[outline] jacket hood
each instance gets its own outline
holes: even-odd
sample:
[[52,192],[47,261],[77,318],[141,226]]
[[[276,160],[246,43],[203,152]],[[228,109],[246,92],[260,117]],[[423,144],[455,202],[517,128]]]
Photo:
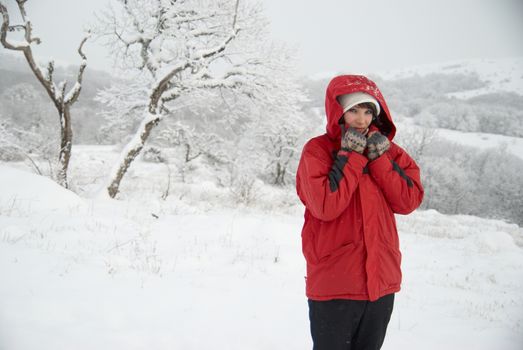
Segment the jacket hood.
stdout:
[[327,120],[327,124],[326,128],[328,136],[332,139],[341,139],[341,129],[339,121],[343,114],[343,109],[337,99],[338,96],[355,92],[364,92],[376,98],[381,106],[381,110],[376,122],[373,122],[379,129],[382,134],[386,136],[392,141],[396,132],[396,128],[393,123],[388,107],[380,91],[374,82],[364,76],[358,75],[342,75],[336,77],[331,80],[326,90],[325,107]]

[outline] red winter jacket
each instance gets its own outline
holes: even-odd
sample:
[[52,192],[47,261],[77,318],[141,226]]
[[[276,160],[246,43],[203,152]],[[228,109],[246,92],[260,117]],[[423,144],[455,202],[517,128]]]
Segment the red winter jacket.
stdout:
[[[402,277],[400,268],[401,256],[394,214],[408,214],[420,205],[424,193],[420,178],[419,168],[411,157],[392,141],[396,130],[382,94],[373,82],[362,76],[345,75],[334,78],[327,88],[326,99],[327,133],[309,140],[304,147],[298,168],[296,185],[298,196],[305,206],[305,220],[302,232],[302,248],[307,264],[306,293],[308,298],[315,300],[348,299],[373,301],[385,295],[399,291]],[[340,150],[341,129],[338,123],[343,114],[342,108],[337,100],[337,96],[359,91],[365,92],[373,96],[380,102],[381,110],[377,125],[381,133],[387,136],[391,143],[389,150],[371,162],[362,154]]]

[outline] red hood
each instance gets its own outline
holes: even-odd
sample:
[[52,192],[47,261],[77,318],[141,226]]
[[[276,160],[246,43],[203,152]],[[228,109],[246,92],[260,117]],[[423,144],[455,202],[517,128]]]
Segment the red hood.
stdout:
[[338,96],[355,92],[364,92],[372,96],[377,99],[380,105],[381,109],[378,119],[380,121],[377,125],[382,133],[392,140],[395,134],[396,130],[391,117],[390,112],[381,93],[374,82],[364,76],[356,75],[342,75],[332,79],[327,88],[325,101],[325,105],[327,120],[327,126],[326,128],[328,136],[332,139],[339,139],[341,135],[341,129],[338,123],[343,114],[343,110],[337,99]]

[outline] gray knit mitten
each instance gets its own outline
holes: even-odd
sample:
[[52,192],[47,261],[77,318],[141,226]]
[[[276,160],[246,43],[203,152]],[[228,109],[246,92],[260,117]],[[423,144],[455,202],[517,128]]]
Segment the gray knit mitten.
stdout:
[[351,150],[358,153],[362,154],[366,146],[367,142],[366,137],[355,129],[350,126],[346,131],[342,138],[341,143],[341,148],[344,150]]
[[367,155],[370,160],[374,160],[380,156],[388,150],[390,146],[390,143],[387,137],[378,132],[375,132],[368,138],[367,143]]

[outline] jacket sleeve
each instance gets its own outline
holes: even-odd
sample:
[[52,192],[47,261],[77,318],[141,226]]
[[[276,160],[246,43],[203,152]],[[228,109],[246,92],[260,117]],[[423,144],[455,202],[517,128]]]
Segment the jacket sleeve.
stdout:
[[351,198],[363,173],[363,169],[368,162],[367,158],[355,152],[339,151],[333,162],[327,151],[322,149],[316,145],[308,143],[304,148],[298,168],[297,179],[297,190],[300,198],[306,207],[315,218],[325,221],[331,221],[338,217],[348,206]]
[[393,212],[400,214],[408,214],[418,208],[422,201],[424,193],[420,178],[420,172],[419,168],[415,162],[405,151],[395,144],[391,142],[391,148],[381,156],[369,163],[369,172],[382,191]]

